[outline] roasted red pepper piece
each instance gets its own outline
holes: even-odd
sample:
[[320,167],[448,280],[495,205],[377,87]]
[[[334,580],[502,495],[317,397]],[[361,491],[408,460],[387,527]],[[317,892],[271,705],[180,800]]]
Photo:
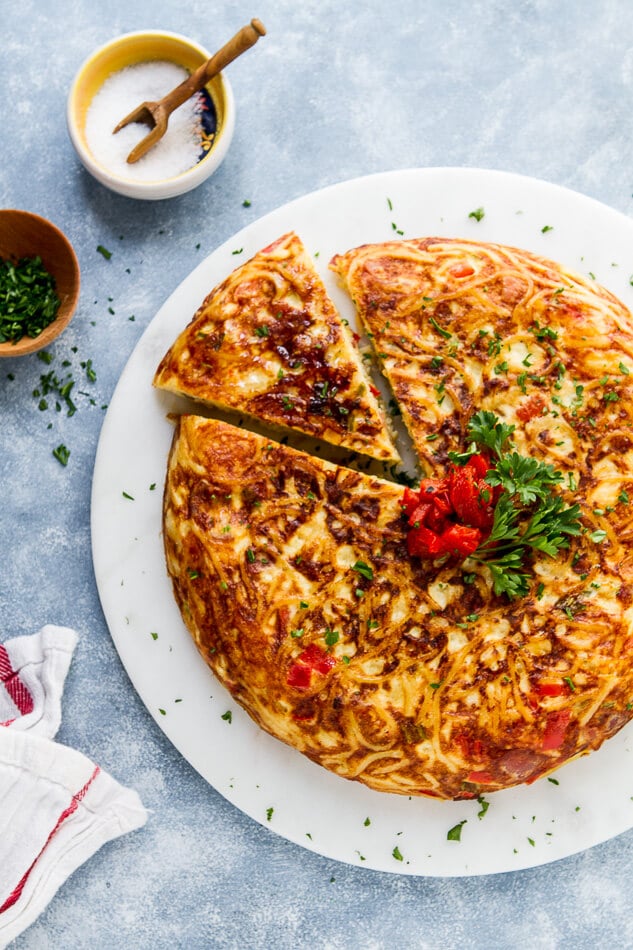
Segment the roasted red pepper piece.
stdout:
[[290,667],[287,676],[287,684],[298,689],[307,689],[311,686],[312,671],[325,675],[337,662],[335,657],[327,653],[315,643],[308,646],[296,659]]
[[432,506],[431,504],[418,504],[408,519],[408,525],[411,527],[419,527],[426,524],[426,520],[427,516],[431,510]]
[[570,711],[565,709],[549,713],[547,718],[542,745],[542,750],[554,750],[559,748],[563,743],[565,735],[570,719]]
[[418,492],[414,491],[407,486],[404,491],[403,499],[401,505],[405,514],[410,517],[413,512],[420,504],[420,500]]
[[445,554],[466,557],[475,551],[492,526],[494,514],[493,505],[496,500],[494,491],[485,481],[485,477],[490,468],[489,458],[483,453],[472,455],[464,466],[454,466],[449,475],[442,479],[422,478],[418,492],[405,488],[402,507],[411,529],[407,537],[407,545],[410,556],[435,557]]
[[490,772],[484,771],[471,771],[468,776],[467,781],[479,784],[490,784],[494,782],[494,778]]
[[312,671],[308,666],[307,667],[295,661],[288,671],[287,680],[288,685],[298,689],[305,689],[309,688],[311,681]]
[[443,553],[442,548],[440,535],[426,527],[420,526],[421,527],[411,529],[407,536],[407,547],[408,551],[411,556],[429,557],[435,557]]
[[465,467],[472,469],[475,476],[479,480],[484,479],[491,467],[489,458],[485,455],[480,453],[471,456]]
[[475,551],[480,544],[482,539],[482,533],[479,529],[465,525],[454,524],[443,531],[439,538],[441,549],[441,553],[447,553],[463,557],[467,557]]
[[460,278],[464,278],[470,276],[472,276],[475,272],[473,267],[464,263],[456,264],[450,268],[450,273],[453,277]]
[[474,467],[467,465],[460,468],[455,468],[451,474],[449,495],[450,501],[459,520],[465,524],[484,529],[490,528],[493,522],[492,489],[483,479],[476,478]]
[[564,687],[562,683],[538,683],[535,688],[537,693],[542,696],[557,697],[563,693]]

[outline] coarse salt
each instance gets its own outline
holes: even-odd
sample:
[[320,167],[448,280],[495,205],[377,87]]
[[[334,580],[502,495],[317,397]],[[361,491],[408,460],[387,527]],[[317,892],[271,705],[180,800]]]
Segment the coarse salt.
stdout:
[[145,101],[158,101],[190,75],[185,69],[171,62],[149,61],[128,66],[108,77],[94,97],[87,112],[85,130],[87,144],[95,159],[118,177],[147,182],[167,179],[181,174],[198,163],[201,152],[201,107],[198,95],[191,97],[170,115],[167,130],[161,140],[134,164],[127,164],[128,153],[151,131],[146,124],[132,123],[113,135],[113,129],[125,116]]

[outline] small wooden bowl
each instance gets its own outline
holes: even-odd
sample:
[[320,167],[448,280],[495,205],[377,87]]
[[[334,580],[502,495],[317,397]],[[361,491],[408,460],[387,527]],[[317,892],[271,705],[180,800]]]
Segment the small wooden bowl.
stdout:
[[76,309],[80,287],[80,273],[78,261],[72,245],[61,231],[47,219],[29,212],[18,210],[0,210],[0,258],[10,260],[14,263],[25,257],[33,258],[39,256],[45,269],[55,278],[56,290],[61,302],[56,318],[36,337],[25,336],[16,342],[0,342],[0,357],[14,357],[34,352],[49,345],[68,325]]

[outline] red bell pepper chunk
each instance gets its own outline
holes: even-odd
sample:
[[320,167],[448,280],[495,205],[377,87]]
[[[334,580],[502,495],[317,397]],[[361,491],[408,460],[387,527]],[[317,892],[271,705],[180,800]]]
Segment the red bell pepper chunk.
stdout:
[[489,784],[494,782],[494,778],[490,772],[484,771],[471,771],[468,776],[467,781],[479,784]]
[[480,480],[484,479],[491,467],[490,462],[488,457],[480,453],[471,456],[465,467],[472,469],[473,472],[476,479]]
[[418,490],[419,502],[426,500],[440,492],[445,491],[446,489],[445,479],[439,479],[425,478],[420,481],[420,485]]
[[287,676],[287,684],[298,689],[308,689],[311,684],[312,673],[316,672],[324,675],[330,671],[337,662],[335,657],[327,653],[315,643],[308,646],[296,659],[289,669]]
[[556,697],[562,694],[564,689],[563,684],[557,683],[540,683],[536,685],[536,691],[539,695],[544,696]]
[[440,536],[435,532],[421,525],[420,527],[411,529],[407,536],[407,546],[408,552],[411,556],[434,557],[442,553]]
[[452,505],[459,520],[467,525],[480,528],[490,528],[493,522],[492,495],[492,489],[482,480],[476,479],[472,468],[466,466],[452,470],[451,474],[449,496]]
[[450,274],[457,278],[466,278],[464,277],[472,276],[475,272],[473,267],[469,265],[465,264],[456,264],[450,268]]
[[327,653],[320,647],[316,644],[312,643],[301,653],[297,659],[298,662],[302,663],[323,674],[327,673],[337,662],[335,657]]
[[408,487],[406,487],[404,491],[403,499],[401,503],[404,512],[409,518],[420,502],[419,494]]
[[442,505],[437,503],[440,496],[436,496],[434,504],[430,506],[430,509],[425,519],[425,525],[434,532],[441,534],[447,526],[447,512],[444,511]]
[[298,662],[294,662],[289,670],[287,677],[287,685],[299,689],[305,689],[309,688],[311,681],[312,671],[309,667],[305,666]]
[[466,557],[473,553],[481,543],[482,537],[482,533],[479,529],[465,525],[454,524],[449,527],[441,534],[440,538],[441,552]]
[[408,520],[408,525],[411,527],[419,527],[425,524],[427,516],[431,510],[432,506],[431,504],[418,504],[414,510]]
[[542,750],[553,750],[557,749],[562,745],[570,719],[570,711],[565,709],[549,713],[547,718],[542,745]]

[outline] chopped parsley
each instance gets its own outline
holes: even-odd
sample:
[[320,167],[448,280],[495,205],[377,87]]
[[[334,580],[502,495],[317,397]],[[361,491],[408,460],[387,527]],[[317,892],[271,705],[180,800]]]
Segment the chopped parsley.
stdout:
[[0,260],[0,343],[9,342],[15,343],[23,337],[35,338],[56,319],[60,305],[60,299],[56,292],[56,283],[54,277],[44,268],[40,256],[30,258],[24,257],[15,264],[8,260]]
[[467,819],[464,819],[458,823],[451,828],[447,833],[447,840],[452,841],[461,841],[461,834],[463,825],[467,824]]
[[368,580],[373,580],[373,569],[362,560],[357,560],[355,564],[351,568],[358,573],[363,577]]
[[326,628],[324,636],[325,642],[328,647],[335,645],[339,639],[339,632],[328,627]]
[[439,324],[434,317],[430,317],[429,320],[430,323],[434,328],[443,338],[447,339],[451,339],[451,333],[439,325]]
[[65,467],[68,463],[70,451],[64,444],[61,444],[51,451],[53,456],[59,461],[61,465]]

